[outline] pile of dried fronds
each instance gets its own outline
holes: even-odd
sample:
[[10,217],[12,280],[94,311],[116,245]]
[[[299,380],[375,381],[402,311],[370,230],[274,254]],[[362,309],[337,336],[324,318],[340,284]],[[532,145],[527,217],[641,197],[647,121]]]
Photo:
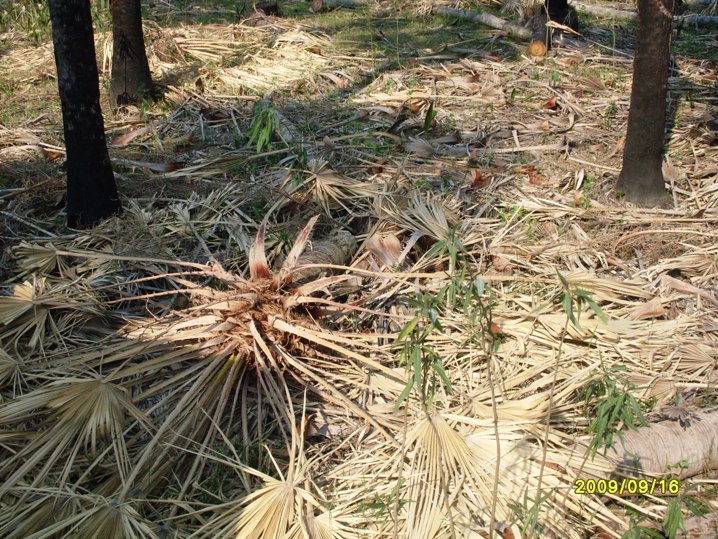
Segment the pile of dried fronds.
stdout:
[[[669,288],[653,290],[649,276],[628,281],[578,270],[565,276],[570,287],[587,291],[609,319],[604,324],[590,310],[581,314],[579,326],[568,323],[555,261],[578,252],[568,239],[532,257],[521,253],[521,221],[466,220],[456,233],[467,249],[459,284],[445,272],[427,269],[454,264],[438,251],[417,259],[417,244],[400,260],[397,238],[429,236],[449,242],[454,218],[444,202],[415,193],[387,192],[376,195],[373,236],[357,257],[364,261],[333,276],[312,276],[293,285],[292,279],[315,220],[305,228],[275,273],[264,262],[265,231],[273,225],[246,222],[230,190],[160,209],[133,204],[125,215],[86,235],[22,244],[17,248],[18,282],[0,302],[2,341],[3,506],[0,523],[6,537],[91,536],[105,525],[118,537],[155,537],[161,525],[193,537],[302,535],[302,525],[339,538],[398,530],[401,536],[424,537],[484,530],[491,520],[506,526],[524,511],[555,537],[581,537],[574,519],[588,519],[601,528],[619,530],[621,519],[597,497],[571,495],[576,477],[607,477],[612,468],[600,459],[583,461],[585,437],[577,436],[589,422],[581,395],[590,382],[620,363],[628,367],[628,377],[642,392],[666,400],[678,389],[712,384],[713,345],[700,328],[699,313],[663,320],[636,320],[635,309],[653,296],[668,309],[675,300]],[[431,413],[413,393],[396,408],[407,383],[406,367],[397,361],[397,333],[418,315],[403,299],[422,293],[446,298],[432,306],[444,331],[432,332],[422,346],[439,357],[452,388],[437,386]],[[188,240],[198,246],[208,262],[180,261],[174,256]],[[470,273],[493,285],[472,295],[459,286]],[[452,304],[445,291],[448,284],[464,296]],[[223,266],[245,267],[249,274],[228,273]],[[480,307],[487,311],[473,320],[467,313]],[[406,267],[405,271],[388,271],[387,262]],[[506,273],[506,265],[522,266],[522,272]]]

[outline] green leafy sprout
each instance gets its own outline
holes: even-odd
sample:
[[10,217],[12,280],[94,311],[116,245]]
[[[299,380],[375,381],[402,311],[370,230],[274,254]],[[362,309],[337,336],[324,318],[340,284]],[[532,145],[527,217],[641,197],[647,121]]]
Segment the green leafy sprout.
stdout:
[[276,112],[271,103],[266,104],[258,103],[254,110],[253,116],[250,128],[249,143],[256,146],[257,153],[261,153],[265,149],[271,150],[271,140],[278,123]]

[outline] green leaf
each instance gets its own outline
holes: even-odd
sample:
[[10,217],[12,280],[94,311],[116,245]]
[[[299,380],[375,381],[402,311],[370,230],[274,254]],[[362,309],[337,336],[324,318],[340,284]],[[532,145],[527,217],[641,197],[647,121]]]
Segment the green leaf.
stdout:
[[556,271],[556,272],[563,286],[566,290],[569,290],[570,286],[568,282],[564,276],[557,270]]
[[410,394],[413,387],[413,380],[410,379],[404,388],[397,401],[394,408],[394,411],[397,411],[403,402]]
[[474,280],[474,286],[476,293],[477,296],[479,297],[483,295],[485,290],[486,284],[484,280],[477,276]]
[[685,529],[683,521],[683,517],[681,507],[678,499],[674,499],[668,504],[664,526],[666,535],[669,539],[673,539],[676,537],[679,530],[685,533]]
[[418,391],[421,391],[422,383],[422,376],[421,353],[421,347],[416,347],[412,350],[414,377],[414,382]]
[[441,361],[440,360],[433,363],[433,368],[439,376],[447,389],[450,393],[453,389],[452,385],[444,369]]
[[448,293],[451,298],[451,293],[453,289],[453,287],[450,283],[450,285],[445,286],[440,289],[436,296],[436,303],[439,304],[443,303]]
[[617,403],[613,404],[613,408],[609,417],[608,422],[609,425],[613,425],[616,420],[623,411],[624,405],[626,398],[626,393],[621,393],[618,397]]
[[599,318],[600,320],[606,324],[608,323],[608,318],[604,312],[596,302],[591,298],[587,296],[585,298],[588,304],[594,312]]
[[456,264],[457,258],[458,253],[457,252],[456,245],[452,242],[448,242],[447,245],[447,249],[452,263]]
[[710,505],[709,505],[698,497],[690,495],[683,496],[684,507],[694,516],[701,517],[708,514],[712,511]]
[[582,329],[575,316],[573,312],[572,298],[568,292],[563,293],[562,301],[564,310],[568,318],[574,326],[578,329],[582,331]]
[[457,287],[452,284],[447,287],[446,286],[448,293],[448,303],[449,307],[453,309],[453,308],[456,304],[457,296]]
[[419,321],[419,317],[415,317],[408,323],[407,323],[401,331],[396,340],[398,342],[403,341],[409,335],[413,332],[417,325]]
[[456,239],[456,246],[459,251],[460,252],[466,255],[468,255],[469,254],[466,248],[462,242],[458,239]]
[[437,114],[437,113],[434,109],[434,103],[430,101],[430,103],[425,116],[423,130],[426,132],[430,130],[433,122]]
[[[462,312],[466,315],[468,315],[474,299],[471,294],[465,294],[463,299]],[[474,322],[472,319],[472,323]]]
[[627,370],[627,366],[623,365],[618,365],[618,364],[611,367],[610,372],[626,372]]
[[429,250],[426,254],[427,258],[438,255],[442,254],[446,247],[446,242],[443,240],[438,240]]

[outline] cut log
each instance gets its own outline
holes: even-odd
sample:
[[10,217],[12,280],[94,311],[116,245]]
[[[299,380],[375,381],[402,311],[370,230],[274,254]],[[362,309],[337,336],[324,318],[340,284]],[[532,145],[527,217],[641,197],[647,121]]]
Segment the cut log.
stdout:
[[531,20],[532,38],[529,48],[529,54],[534,57],[542,57],[546,55],[549,45],[549,30],[547,26],[548,18],[544,9],[542,9],[538,14],[533,16]]
[[[640,475],[651,475],[664,476],[670,473],[681,480],[718,468],[718,413],[714,411],[710,413],[700,412],[689,414],[680,421],[668,421],[657,423],[628,432],[606,453],[609,458],[620,464],[622,471],[632,471]],[[676,467],[677,462],[682,464],[681,468]]]
[[548,50],[552,47],[552,43],[555,39],[559,39],[563,29],[547,27],[548,22],[551,21],[574,30],[578,30],[578,18],[576,10],[568,4],[567,0],[544,0],[543,6],[535,6],[539,10],[530,18],[530,25],[532,32],[532,40],[529,46],[529,55],[536,57],[545,56]]
[[346,230],[340,229],[333,229],[325,238],[314,240],[308,248],[298,258],[292,273],[292,281],[295,285],[304,283],[328,271],[324,267],[302,267],[306,265],[348,265],[356,251],[356,238]]
[[521,39],[531,39],[533,33],[526,28],[509,22],[503,19],[487,13],[481,12],[476,12],[442,6],[432,6],[432,13],[445,16],[460,18],[473,21],[493,28],[501,30],[514,37]]

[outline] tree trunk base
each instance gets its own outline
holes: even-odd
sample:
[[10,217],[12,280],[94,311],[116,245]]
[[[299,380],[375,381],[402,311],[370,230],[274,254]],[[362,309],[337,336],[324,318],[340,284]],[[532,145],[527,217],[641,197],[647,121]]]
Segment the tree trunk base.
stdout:
[[662,172],[659,172],[660,176],[660,180],[656,180],[649,171],[637,170],[632,170],[624,166],[624,169],[620,175],[616,186],[617,190],[623,193],[627,201],[647,207],[654,207],[665,208],[669,206],[671,202],[670,196],[666,190],[658,191],[654,188],[657,181],[663,181]]

